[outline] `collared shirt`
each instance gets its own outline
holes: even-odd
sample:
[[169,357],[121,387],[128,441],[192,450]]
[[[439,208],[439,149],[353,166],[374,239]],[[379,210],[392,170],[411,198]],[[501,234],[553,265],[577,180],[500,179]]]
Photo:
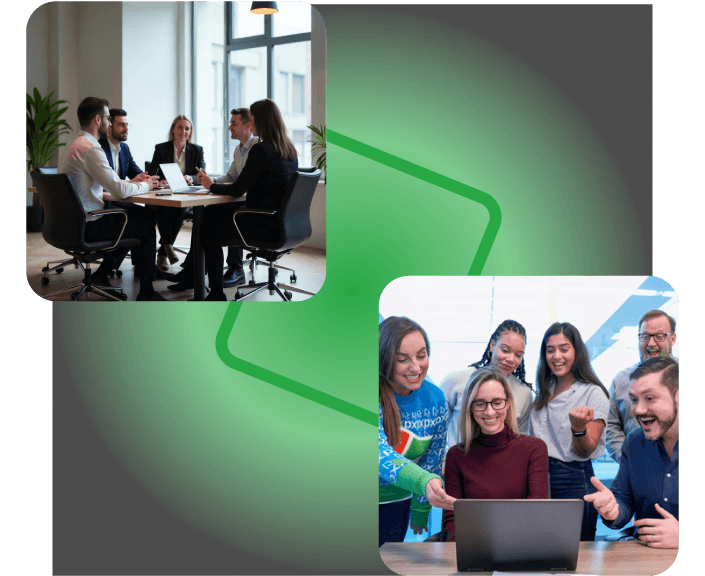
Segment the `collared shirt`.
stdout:
[[613,523],[606,523],[612,528],[619,529],[628,523],[635,513],[637,519],[648,518],[663,518],[654,507],[655,502],[678,519],[679,509],[678,473],[679,447],[676,442],[671,459],[661,441],[650,441],[645,438],[644,431],[640,428],[630,433],[623,445],[619,470],[613,483],[611,489],[619,505],[619,516]]
[[532,409],[530,416],[530,434],[541,439],[548,445],[548,456],[565,462],[595,460],[603,454],[605,443],[605,434],[603,430],[596,448],[589,456],[583,456],[574,451],[569,412],[574,408],[581,405],[593,409],[594,414],[593,419],[606,421],[609,409],[609,401],[603,389],[597,385],[576,381],[568,389],[554,398],[540,410]]
[[179,156],[176,146],[174,144],[174,161],[177,163],[182,174],[186,175],[186,144],[181,152],[181,156]]
[[[149,190],[149,186],[146,182],[138,183],[132,183],[120,179],[117,174],[110,166],[104,151],[96,139],[88,132],[81,130],[78,137],[74,141],[60,160],[58,169],[59,173],[66,173],[70,178],[86,212],[104,209],[103,194],[104,189],[116,198],[122,199],[135,195],[145,193]],[[91,216],[87,214],[87,221],[95,220],[101,216]]]
[[[616,462],[620,461],[622,444],[629,433],[633,430],[640,428],[638,422],[631,413],[631,404],[629,399],[630,383],[629,375],[641,364],[637,363],[621,371],[615,376],[609,389],[610,399],[610,408],[606,428],[606,449],[608,453]],[[678,357],[670,356],[677,361]]]
[[259,141],[258,137],[251,135],[244,145],[241,142],[235,149],[233,155],[233,160],[226,174],[214,180],[217,183],[225,183],[234,182],[242,171],[250,151],[251,147]]
[[112,157],[114,170],[118,174],[120,174],[120,170],[119,155],[121,147],[119,141],[117,145],[113,144],[109,137],[107,138]]

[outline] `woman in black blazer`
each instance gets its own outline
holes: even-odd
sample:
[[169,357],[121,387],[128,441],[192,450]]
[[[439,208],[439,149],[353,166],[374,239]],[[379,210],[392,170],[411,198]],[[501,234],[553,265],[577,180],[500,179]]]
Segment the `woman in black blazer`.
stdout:
[[[227,184],[215,184],[212,179],[203,172],[199,173],[201,184],[212,193],[238,197],[247,192],[246,207],[270,209],[279,207],[288,185],[298,167],[297,151],[286,133],[286,128],[277,105],[269,98],[251,104],[250,113],[253,123],[253,133],[260,138],[260,142],[252,146],[243,170],[235,182]],[[233,220],[234,208],[232,204],[209,207],[205,211],[201,237],[211,291],[206,300],[227,300],[223,290],[223,253],[220,240],[237,235]],[[268,235],[271,224],[265,218],[258,223],[251,220],[241,229],[246,239]]]
[[[169,141],[156,145],[149,173],[153,175],[159,174],[163,180],[164,176],[159,169],[161,163],[178,163],[186,180],[189,185],[193,184],[196,178],[198,168],[205,169],[203,148],[193,143],[193,125],[189,118],[184,115],[179,115],[174,120],[169,131]],[[157,267],[163,271],[168,270],[167,257],[172,264],[179,260],[173,249],[173,244],[183,223],[184,216],[186,209],[159,206],[157,210],[157,224],[160,235],[160,246],[157,257]]]

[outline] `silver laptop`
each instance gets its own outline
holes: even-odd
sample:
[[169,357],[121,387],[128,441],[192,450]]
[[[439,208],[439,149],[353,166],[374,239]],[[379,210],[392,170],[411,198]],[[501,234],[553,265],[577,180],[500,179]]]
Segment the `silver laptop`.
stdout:
[[169,189],[160,190],[156,192],[159,195],[167,195],[173,193],[184,193],[201,191],[206,192],[205,188],[201,186],[189,186],[186,181],[177,163],[168,163],[159,165],[169,185]]
[[454,503],[457,563],[459,571],[572,571],[576,569],[580,540],[584,503],[581,499],[553,500],[459,500]]

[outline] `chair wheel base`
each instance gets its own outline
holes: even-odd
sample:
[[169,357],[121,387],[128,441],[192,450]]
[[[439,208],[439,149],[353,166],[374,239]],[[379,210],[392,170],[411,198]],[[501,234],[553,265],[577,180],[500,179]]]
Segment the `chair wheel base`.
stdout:
[[45,286],[49,284],[49,278],[45,277],[42,277],[41,282],[42,285]]
[[284,294],[286,298],[290,301],[292,300],[293,296],[293,294],[292,293],[288,291],[284,291]]
[[290,281],[293,283],[296,283],[297,279],[296,275],[294,274],[293,273],[290,277]]

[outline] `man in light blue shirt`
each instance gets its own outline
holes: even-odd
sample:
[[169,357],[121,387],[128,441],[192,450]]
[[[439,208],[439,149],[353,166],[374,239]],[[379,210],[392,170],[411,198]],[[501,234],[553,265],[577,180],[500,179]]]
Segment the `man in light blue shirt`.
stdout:
[[632,414],[641,428],[631,431],[623,445],[619,471],[609,491],[595,476],[590,480],[599,492],[584,496],[585,501],[592,503],[608,527],[621,529],[636,514],[634,525],[638,531],[638,538],[648,546],[658,548],[678,548],[679,514],[679,451],[678,447],[679,429],[678,405],[679,401],[679,363],[669,356],[656,356],[639,365],[630,376],[631,384],[629,394]]

